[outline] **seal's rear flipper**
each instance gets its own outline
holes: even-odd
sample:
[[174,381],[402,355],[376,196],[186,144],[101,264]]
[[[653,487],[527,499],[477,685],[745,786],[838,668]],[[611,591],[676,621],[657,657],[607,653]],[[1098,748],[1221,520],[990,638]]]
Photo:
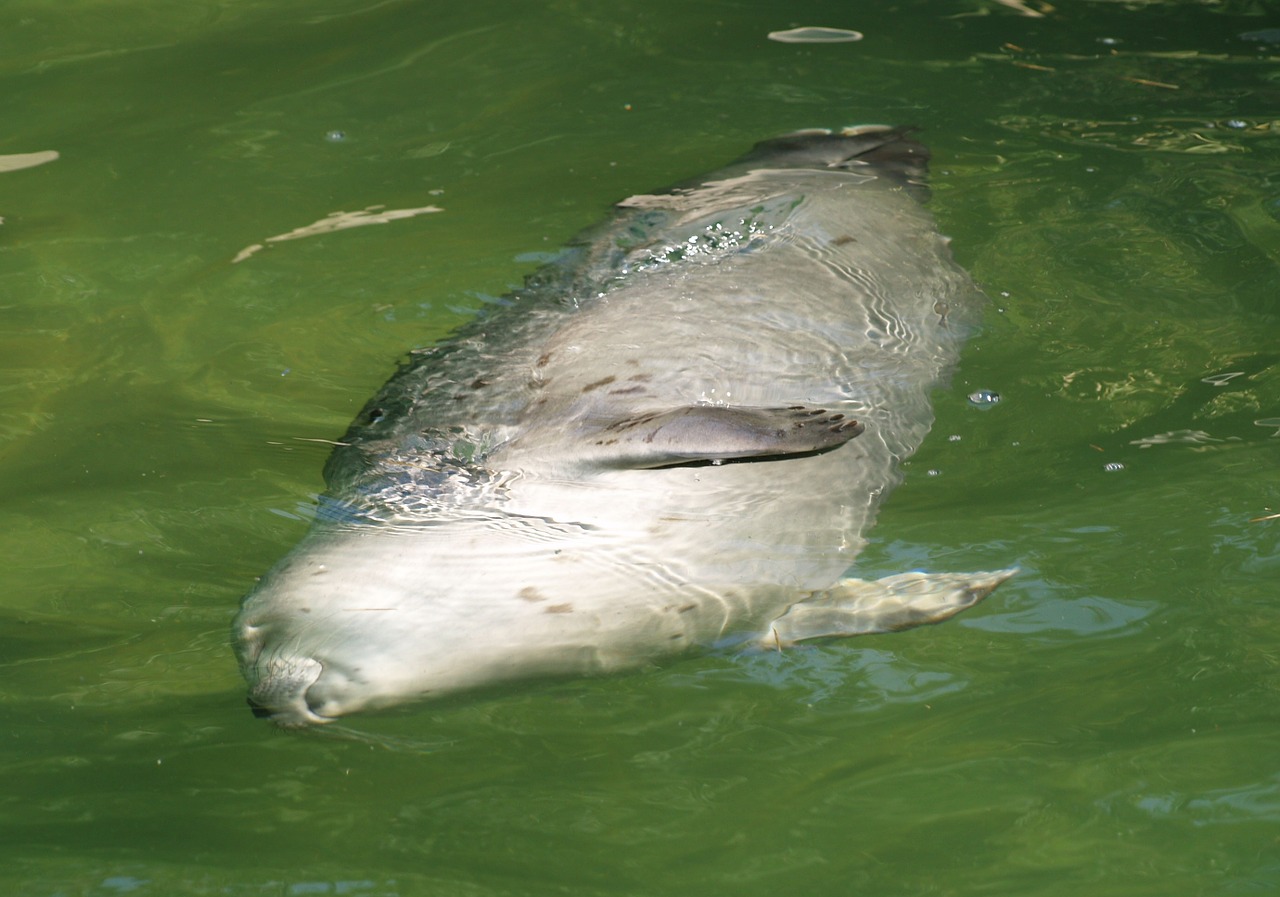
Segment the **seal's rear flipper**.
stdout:
[[639,414],[612,423],[591,434],[582,448],[582,461],[592,465],[611,468],[654,468],[708,462],[779,459],[830,450],[857,436],[863,429],[862,425],[840,413],[802,405],[774,408],[692,405],[668,411]]
[[1016,568],[1002,571],[970,573],[908,573],[893,575],[871,582],[847,578],[831,589],[817,593],[791,607],[784,615],[773,622],[760,641],[761,647],[782,647],[806,640],[827,637],[843,637],[900,630],[944,620],[975,604],[1016,573]]
[[890,177],[902,185],[921,188],[926,178],[929,150],[910,136],[916,129],[912,127],[894,127],[879,125],[864,125],[839,131],[815,130],[799,131],[760,142],[738,162],[752,165],[785,168],[809,168],[875,172]]

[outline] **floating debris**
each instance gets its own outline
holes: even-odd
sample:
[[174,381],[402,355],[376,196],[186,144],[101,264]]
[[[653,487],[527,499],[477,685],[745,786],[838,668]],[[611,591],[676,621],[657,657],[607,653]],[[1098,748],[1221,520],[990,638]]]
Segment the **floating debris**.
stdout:
[[1108,462],[1103,466],[1104,471],[1113,472],[1124,470],[1126,466],[1121,462]]
[[41,165],[58,159],[61,155],[56,151],[51,150],[31,153],[0,155],[0,172],[16,171]]
[[784,31],[776,31],[768,33],[768,39],[784,43],[838,43],[859,41],[863,38],[863,34],[852,30],[823,27],[799,27]]
[[1031,9],[1023,0],[996,0],[996,2],[1018,12],[1022,15],[1028,17],[1041,18],[1045,17],[1048,13],[1055,11],[1053,6],[1046,2],[1040,3],[1040,10]]
[[269,237],[262,243],[253,244],[240,251],[232,260],[232,264],[239,263],[265,248],[265,244],[288,241],[360,226],[386,223],[423,214],[444,211],[440,207],[432,206],[409,209],[384,210],[385,205],[374,205],[360,211],[350,212],[341,211],[335,212],[313,223],[276,236]]
[[1211,375],[1207,377],[1201,378],[1201,382],[1217,387],[1225,386],[1229,381],[1237,377],[1246,375],[1244,371],[1235,371]]
[[[1117,150],[1146,152],[1151,150],[1196,154],[1242,153],[1248,151],[1246,141],[1261,138],[1272,138],[1280,132],[1280,119],[1249,120],[1234,116],[1217,120],[1192,117],[1131,118],[1106,120],[1100,119],[1069,119],[1058,116],[1007,116],[997,120],[1000,125],[1020,133],[1032,133],[1083,145],[1104,146]],[[1003,62],[1009,57],[1001,56]]]
[[1157,87],[1172,90],[1179,90],[1181,86],[1173,84],[1138,77],[1128,76],[1121,76],[1121,80],[1146,86]]
[[1270,28],[1240,33],[1238,37],[1243,40],[1250,41],[1268,43],[1280,43],[1280,28]]
[[1138,446],[1145,449],[1154,445],[1177,444],[1183,444],[1204,445],[1223,442],[1224,440],[1214,437],[1202,430],[1180,429],[1150,436],[1135,440],[1131,440],[1129,444]]

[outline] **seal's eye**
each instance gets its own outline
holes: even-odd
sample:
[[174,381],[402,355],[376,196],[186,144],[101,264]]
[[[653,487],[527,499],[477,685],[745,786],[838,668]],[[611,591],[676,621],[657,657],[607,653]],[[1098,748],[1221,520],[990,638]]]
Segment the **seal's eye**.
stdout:
[[376,423],[385,416],[385,411],[380,408],[374,408],[368,413],[367,418],[368,425]]

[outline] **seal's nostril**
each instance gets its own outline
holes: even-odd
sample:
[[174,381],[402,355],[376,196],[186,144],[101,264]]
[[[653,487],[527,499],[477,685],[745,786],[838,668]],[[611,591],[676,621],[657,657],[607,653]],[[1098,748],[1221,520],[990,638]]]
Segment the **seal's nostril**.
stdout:
[[323,721],[328,719],[328,715],[323,712],[327,707],[328,700],[324,695],[317,693],[321,690],[314,685],[306,691],[303,697],[304,702],[308,711],[312,714],[314,719]]

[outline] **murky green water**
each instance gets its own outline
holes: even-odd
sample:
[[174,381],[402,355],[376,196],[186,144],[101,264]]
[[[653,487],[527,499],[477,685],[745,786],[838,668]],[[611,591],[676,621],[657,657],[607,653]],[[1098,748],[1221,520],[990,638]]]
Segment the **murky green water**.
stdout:
[[[0,746],[0,891],[26,895],[522,895],[526,894],[1229,895],[1280,892],[1280,553],[1280,363],[1280,32],[1276,8],[1254,2],[1126,4],[1061,0],[1042,18],[993,2],[492,2],[13,0],[0,9],[0,155],[55,150],[59,160],[0,175]],[[240,596],[303,533],[328,446],[405,350],[447,332],[619,198],[714,168],[771,133],[868,121],[919,123],[935,152],[933,212],[993,301],[986,328],[937,402],[938,423],[876,527],[864,572],[1021,566],[1025,572],[978,609],[943,626],[772,655],[696,657],[620,679],[529,686],[350,722],[366,738],[278,734],[248,714],[226,631]],[[234,264],[240,251],[328,216],[376,206],[445,211],[273,244]],[[861,43],[775,44],[764,35],[800,24],[858,29]],[[998,390],[1004,401],[982,412],[965,401],[974,389]]]

